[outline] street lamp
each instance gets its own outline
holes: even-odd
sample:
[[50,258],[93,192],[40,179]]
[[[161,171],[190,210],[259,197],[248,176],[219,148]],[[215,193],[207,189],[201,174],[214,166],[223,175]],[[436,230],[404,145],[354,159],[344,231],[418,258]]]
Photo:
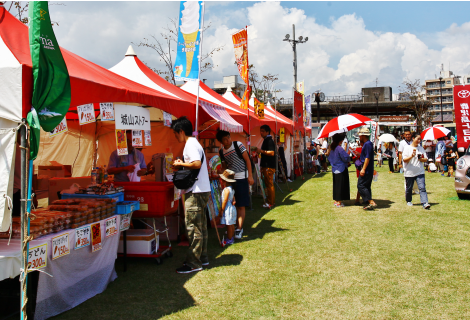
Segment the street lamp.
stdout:
[[441,116],[441,121],[443,124],[443,114],[442,97],[442,79],[444,78],[440,77],[439,78],[440,94],[440,100]]
[[373,93],[376,100],[376,112],[377,122],[379,119],[378,102],[380,94],[380,92],[375,92]]

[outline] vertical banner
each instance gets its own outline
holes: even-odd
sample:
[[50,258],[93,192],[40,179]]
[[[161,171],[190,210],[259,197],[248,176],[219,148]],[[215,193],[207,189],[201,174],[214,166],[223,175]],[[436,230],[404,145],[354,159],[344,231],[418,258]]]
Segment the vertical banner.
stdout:
[[232,35],[232,40],[234,45],[234,49],[235,57],[240,76],[247,85],[247,88],[242,98],[240,107],[243,109],[248,109],[251,93],[251,89],[249,85],[249,75],[248,52],[248,39],[247,30],[243,29]]
[[311,128],[311,95],[307,95],[304,100],[305,102],[305,127],[310,128]]
[[181,1],[180,4],[179,25],[178,32],[177,55],[175,61],[174,73],[176,81],[184,81],[197,80],[199,72],[198,56],[200,55],[200,40],[201,36],[200,27],[200,23],[202,15],[202,1]]
[[280,129],[280,136],[279,138],[281,143],[285,143],[285,129],[286,128],[282,127]]
[[101,121],[114,121],[114,108],[113,103],[100,103],[100,109]]
[[295,129],[296,130],[303,130],[304,125],[303,116],[303,95],[295,90],[294,91],[294,114],[293,118]]
[[152,144],[151,135],[151,131],[149,130],[144,130],[144,136],[145,146],[151,146]]
[[143,147],[142,131],[140,130],[132,130],[132,146],[135,147]]
[[118,129],[114,132],[116,132],[116,137],[117,151],[117,155],[121,156],[122,155],[126,155],[128,154],[127,141],[126,134],[126,130],[122,130]]
[[453,91],[453,96],[455,115],[456,130],[457,138],[457,143],[458,149],[462,147],[466,149],[470,144],[470,86],[454,86]]
[[259,119],[264,119],[264,103],[262,103],[258,100],[255,97],[254,102],[254,113],[257,117]]
[[302,82],[298,82],[296,85],[296,89],[299,93],[304,94],[304,81],[300,81]]

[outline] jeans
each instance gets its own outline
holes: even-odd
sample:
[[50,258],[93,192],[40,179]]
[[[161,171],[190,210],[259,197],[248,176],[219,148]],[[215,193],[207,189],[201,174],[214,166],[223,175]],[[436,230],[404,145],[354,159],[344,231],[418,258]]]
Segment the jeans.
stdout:
[[373,174],[366,174],[363,176],[359,176],[357,184],[357,188],[364,202],[368,202],[368,201],[372,200],[371,187],[372,182],[373,178]]
[[192,268],[201,268],[203,262],[208,262],[207,247],[208,238],[207,221],[204,211],[210,196],[210,192],[200,193],[194,193],[190,192],[185,195],[185,222],[188,238],[189,246],[185,263]]
[[265,184],[267,196],[267,203],[272,206],[275,204],[275,192],[273,180],[275,171],[275,169],[271,168],[261,168],[261,173]]
[[394,171],[394,158],[390,158],[388,159],[389,171],[393,173]]
[[412,200],[412,194],[414,182],[416,181],[419,189],[420,195],[421,204],[425,204],[428,203],[428,199],[426,190],[425,181],[425,176],[426,175],[422,174],[414,177],[405,177],[406,187],[406,202],[411,202]]

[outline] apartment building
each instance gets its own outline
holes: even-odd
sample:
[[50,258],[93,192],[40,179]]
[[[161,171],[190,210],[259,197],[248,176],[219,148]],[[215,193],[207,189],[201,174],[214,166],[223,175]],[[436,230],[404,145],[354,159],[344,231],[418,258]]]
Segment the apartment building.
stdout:
[[[425,80],[426,99],[433,100],[432,106],[428,111],[434,113],[434,118],[433,123],[444,122],[453,122],[453,112],[454,108],[453,103],[453,86],[456,84],[460,84],[460,77],[454,75],[452,71],[446,71],[442,70],[440,73],[440,77],[436,79]],[[441,121],[441,95],[442,97],[442,116],[443,121]]]

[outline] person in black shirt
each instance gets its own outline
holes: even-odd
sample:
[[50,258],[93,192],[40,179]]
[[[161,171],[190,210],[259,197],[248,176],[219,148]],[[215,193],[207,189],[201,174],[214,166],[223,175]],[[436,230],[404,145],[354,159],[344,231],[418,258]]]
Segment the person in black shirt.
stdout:
[[258,154],[261,154],[261,162],[260,164],[262,177],[264,181],[266,187],[267,195],[267,203],[262,206],[265,208],[270,208],[275,205],[275,192],[273,180],[276,166],[275,155],[275,144],[271,135],[271,130],[268,125],[264,125],[260,127],[260,135],[264,140],[262,144],[261,149],[257,148]]

